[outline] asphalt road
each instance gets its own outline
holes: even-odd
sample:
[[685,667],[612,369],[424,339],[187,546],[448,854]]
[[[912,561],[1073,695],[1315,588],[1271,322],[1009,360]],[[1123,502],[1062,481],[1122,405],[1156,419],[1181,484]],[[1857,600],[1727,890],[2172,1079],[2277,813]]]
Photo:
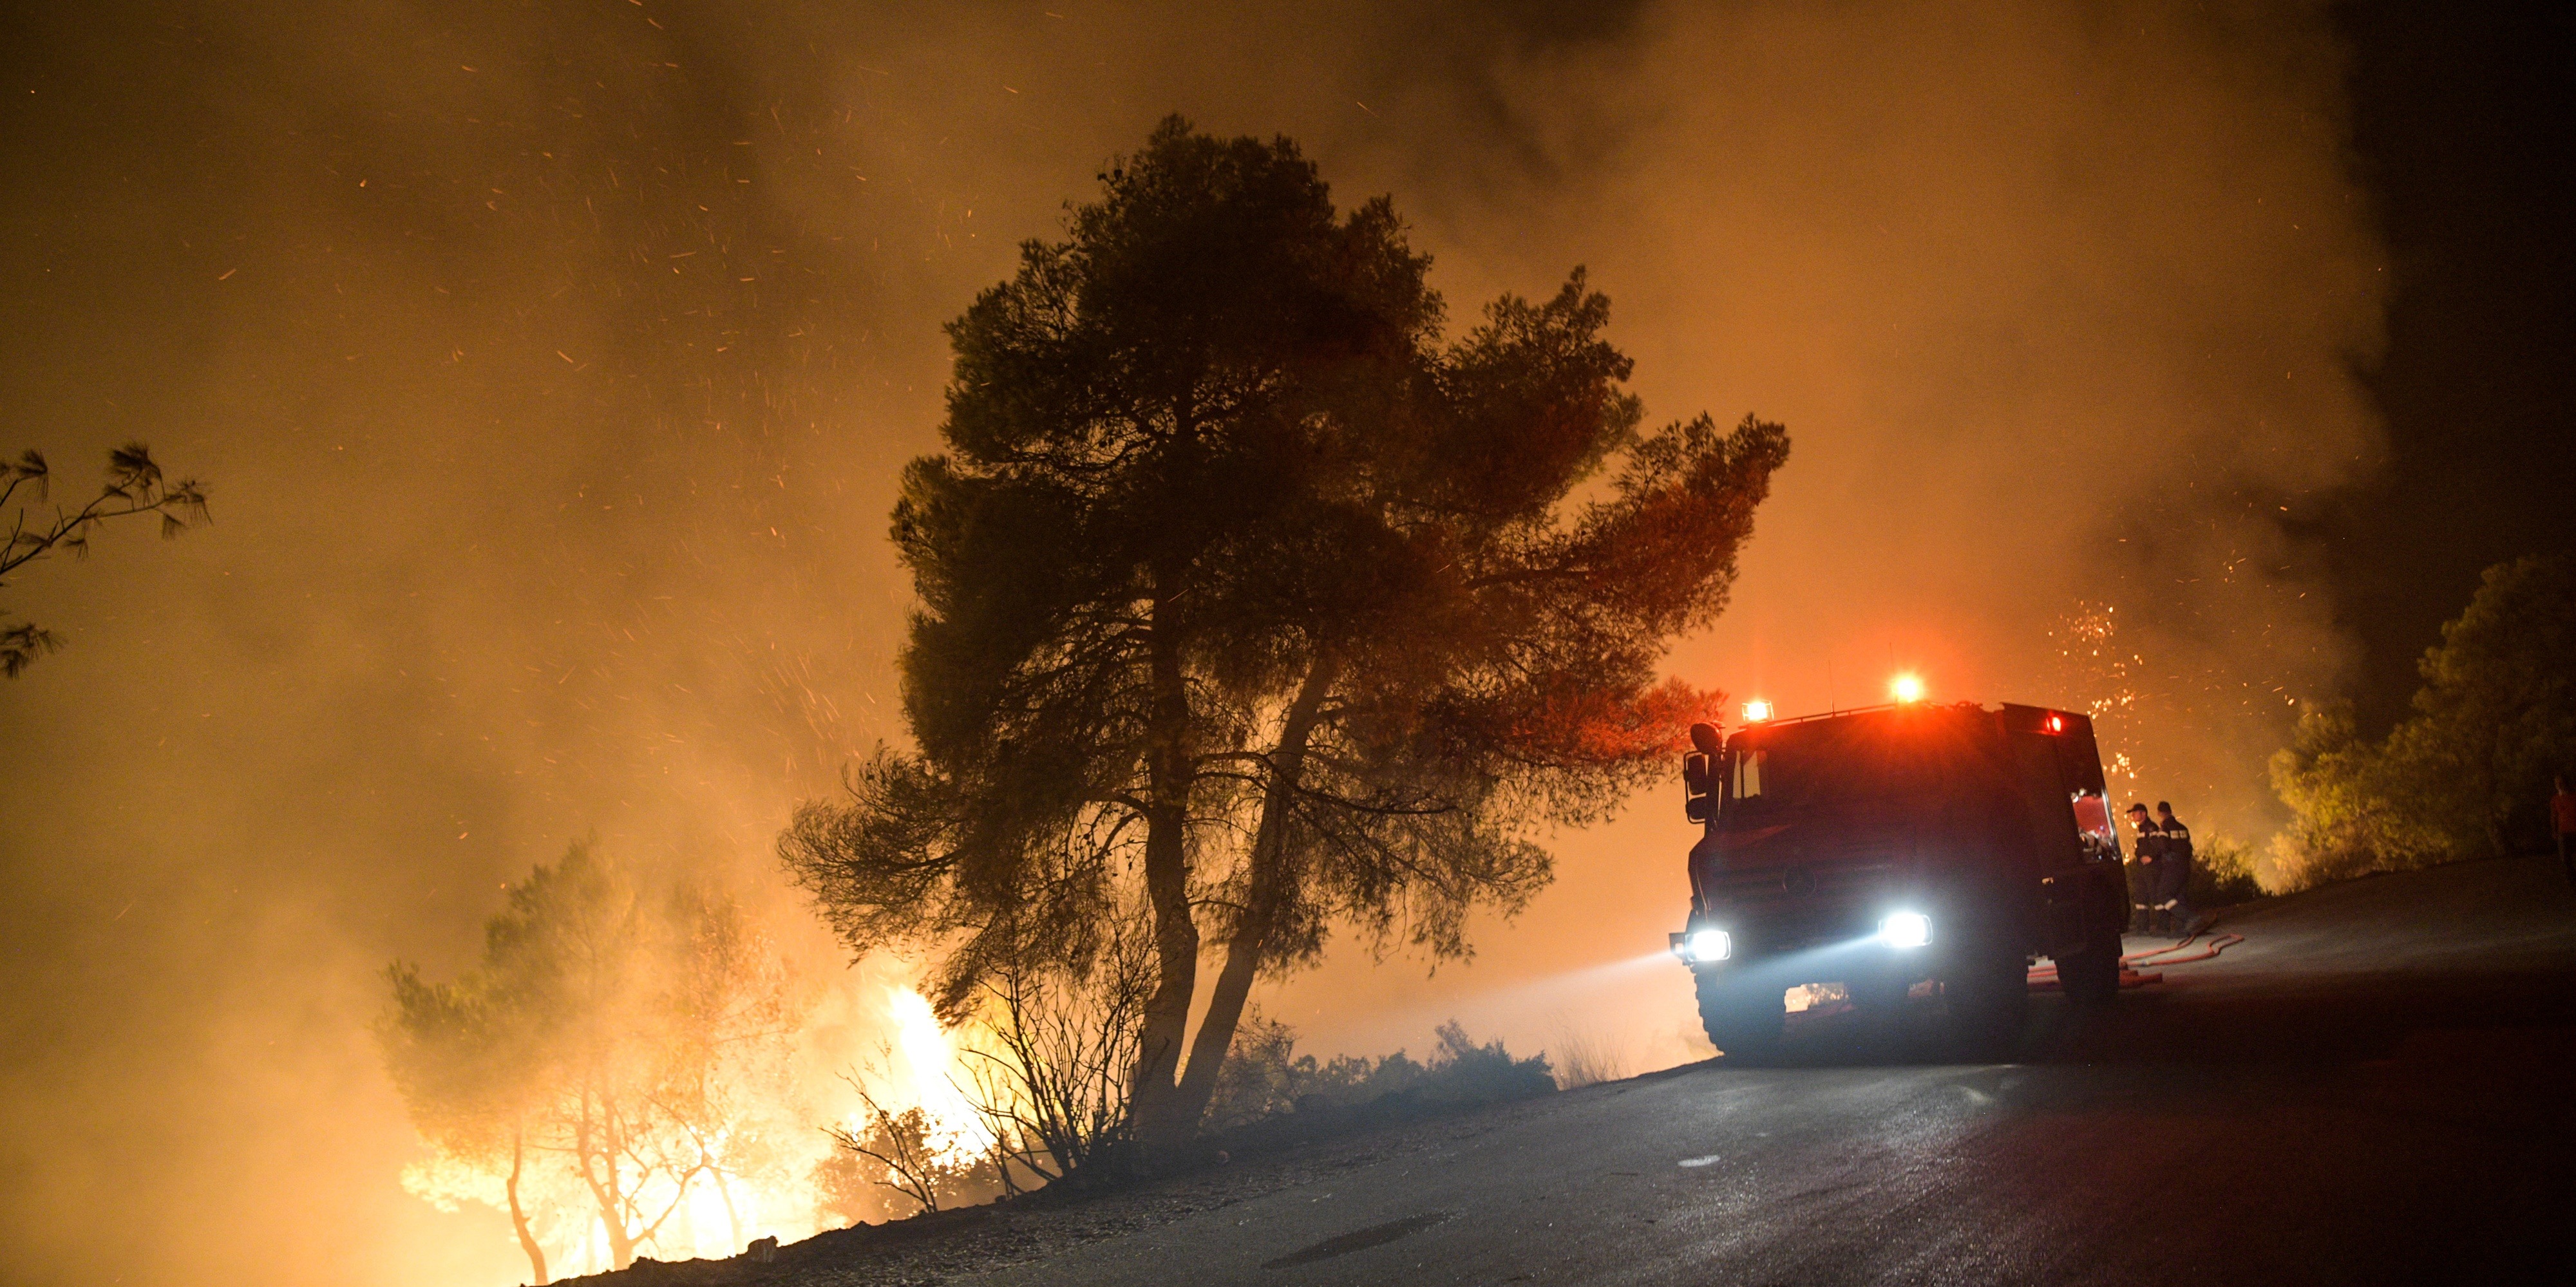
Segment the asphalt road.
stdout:
[[2042,995],[2017,1063],[1931,1064],[1918,1044],[1882,1043],[1828,1019],[1809,1026],[1774,1067],[1701,1064],[1499,1110],[1285,1187],[966,1281],[983,1284],[1780,1283],[2576,1282],[2576,897],[2549,862],[2489,861],[2355,882],[2247,910],[2222,926],[2247,938],[2220,959],[2177,968],[2096,1016]]

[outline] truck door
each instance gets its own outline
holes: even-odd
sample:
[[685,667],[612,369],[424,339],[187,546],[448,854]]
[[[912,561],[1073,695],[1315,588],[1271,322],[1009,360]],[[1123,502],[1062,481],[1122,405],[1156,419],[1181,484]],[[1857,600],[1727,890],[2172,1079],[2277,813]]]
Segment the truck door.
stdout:
[[2074,806],[2074,795],[2062,778],[2055,745],[2043,734],[2016,732],[2006,734],[2016,787],[2030,833],[2040,875],[2081,866],[2086,855]]
[[2125,877],[2121,870],[2121,845],[2093,725],[2088,717],[2073,713],[2051,712],[2056,720],[2056,745],[2061,775],[2073,804],[2094,903],[2106,924],[2116,926],[2126,919],[2129,901]]
[[[2068,779],[2062,745],[2067,720],[2061,713],[2007,705],[2002,711],[2005,739],[2021,807],[2031,833],[2041,904],[2041,939],[2047,950],[2073,949],[2085,942],[2086,906],[2097,899],[2092,878],[2085,870],[2091,855],[2079,806],[2088,784]],[[2092,789],[2095,811],[2100,812],[2098,783]]]
[[2104,774],[2091,721],[2084,716],[2062,712],[2047,712],[2055,722],[2053,733],[2061,777],[2074,805],[2080,840],[2089,861],[2115,863],[2120,859],[2120,840],[2107,796]]

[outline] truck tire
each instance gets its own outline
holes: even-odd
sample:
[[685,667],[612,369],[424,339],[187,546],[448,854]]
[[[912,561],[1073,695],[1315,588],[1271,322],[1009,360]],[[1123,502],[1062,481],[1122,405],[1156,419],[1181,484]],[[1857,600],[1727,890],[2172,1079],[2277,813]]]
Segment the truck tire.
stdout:
[[1990,946],[1966,953],[1952,963],[1942,981],[1956,1040],[1973,1056],[1998,1059],[2008,1053],[2017,1042],[2030,1008],[2026,960],[2018,948]]
[[1765,988],[1745,980],[1725,978],[1713,972],[1698,972],[1695,977],[1700,1011],[1707,1039],[1732,1061],[1750,1062],[1759,1060],[1777,1047],[1784,1033],[1786,988]]
[[2102,1008],[2116,1000],[2120,987],[2119,976],[2121,941],[2117,931],[2094,934],[2081,950],[2056,958],[2060,987],[2072,1005],[2088,1008]]

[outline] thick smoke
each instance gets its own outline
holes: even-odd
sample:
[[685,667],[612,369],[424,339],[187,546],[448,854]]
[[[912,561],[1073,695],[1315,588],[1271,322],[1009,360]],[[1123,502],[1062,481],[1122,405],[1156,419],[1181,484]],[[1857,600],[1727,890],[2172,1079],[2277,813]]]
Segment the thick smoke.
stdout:
[[[67,489],[125,437],[213,481],[216,525],[169,546],[114,532],[91,562],[33,568],[6,601],[72,644],[0,691],[0,848],[13,967],[0,991],[0,1226],[17,1280],[499,1283],[525,1273],[495,1220],[431,1211],[395,1183],[415,1147],[365,1030],[395,955],[447,976],[469,960],[501,885],[584,834],[631,861],[729,879],[818,970],[838,960],[770,870],[769,843],[792,800],[825,792],[850,753],[900,733],[890,664],[910,596],[882,538],[897,467],[934,444],[949,319],[1162,114],[1303,141],[1347,199],[1392,191],[1460,315],[1497,290],[1548,291],[1577,262],[1610,294],[1652,413],[1780,418],[1797,441],[1722,625],[1675,653],[1674,672],[1799,711],[1879,700],[1891,668],[1919,667],[1940,698],[2131,702],[2103,716],[2144,794],[2252,839],[2264,825],[2259,758],[2344,658],[2282,521],[2372,466],[2378,441],[2347,364],[2375,344],[2382,275],[2343,156],[2337,54],[2313,6],[2218,18],[2187,5],[1314,6],[1229,16],[1200,7],[715,5],[599,0],[575,5],[60,6],[7,19],[6,134],[7,448],[44,447]],[[1524,1049],[1558,1041],[1573,1014],[1643,1057],[1688,1051],[1678,969],[1642,963],[1681,915],[1683,824],[1660,796],[1611,829],[1560,839],[1560,884],[1468,970],[1374,969],[1350,953],[1270,999],[1327,1049],[1414,1045],[1451,1013]],[[2125,673],[2059,654],[2086,612],[2114,622]]]

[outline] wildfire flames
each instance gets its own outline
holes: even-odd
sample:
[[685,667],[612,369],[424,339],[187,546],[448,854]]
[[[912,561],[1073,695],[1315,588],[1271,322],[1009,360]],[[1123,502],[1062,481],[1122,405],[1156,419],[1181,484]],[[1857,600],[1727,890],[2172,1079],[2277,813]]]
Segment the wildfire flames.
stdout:
[[[939,1027],[928,1000],[910,987],[889,988],[889,1010],[896,1029],[894,1048],[901,1054],[908,1082],[892,1096],[894,1104],[917,1104],[933,1122],[932,1140],[936,1157],[959,1162],[985,1155],[994,1144],[994,1134],[955,1084],[957,1050],[951,1033]],[[851,1130],[863,1131],[868,1124],[855,1114],[848,1119]]]
[[[637,1245],[637,1253],[663,1260],[729,1257],[762,1236],[791,1242],[860,1218],[901,1217],[915,1205],[887,1189],[874,1210],[855,1212],[821,1180],[819,1168],[835,1151],[824,1126],[836,1123],[863,1137],[873,1124],[857,1093],[837,1078],[809,1076],[771,1102],[747,1102],[704,1142],[713,1165],[705,1170],[655,1177],[638,1199],[644,1210],[669,1212]],[[882,1011],[868,1016],[878,1059],[847,1047],[859,1028],[816,1024],[800,1034],[799,1064],[842,1068],[861,1079],[880,1105],[897,1113],[918,1106],[931,1124],[928,1142],[935,1158],[962,1165],[989,1152],[994,1137],[956,1085],[958,1049],[955,1035],[940,1026],[927,999],[909,985],[873,987],[862,983],[844,1002],[858,1008],[870,991],[884,997]],[[553,1277],[599,1273],[619,1267],[605,1220],[575,1202],[547,1203],[547,1183],[571,1181],[570,1166],[540,1153],[528,1157],[520,1200],[538,1210],[532,1226]],[[510,1201],[506,1173],[442,1153],[405,1169],[405,1190],[445,1211],[479,1205],[506,1213]],[[842,1089],[829,1103],[814,1100],[831,1088]]]

